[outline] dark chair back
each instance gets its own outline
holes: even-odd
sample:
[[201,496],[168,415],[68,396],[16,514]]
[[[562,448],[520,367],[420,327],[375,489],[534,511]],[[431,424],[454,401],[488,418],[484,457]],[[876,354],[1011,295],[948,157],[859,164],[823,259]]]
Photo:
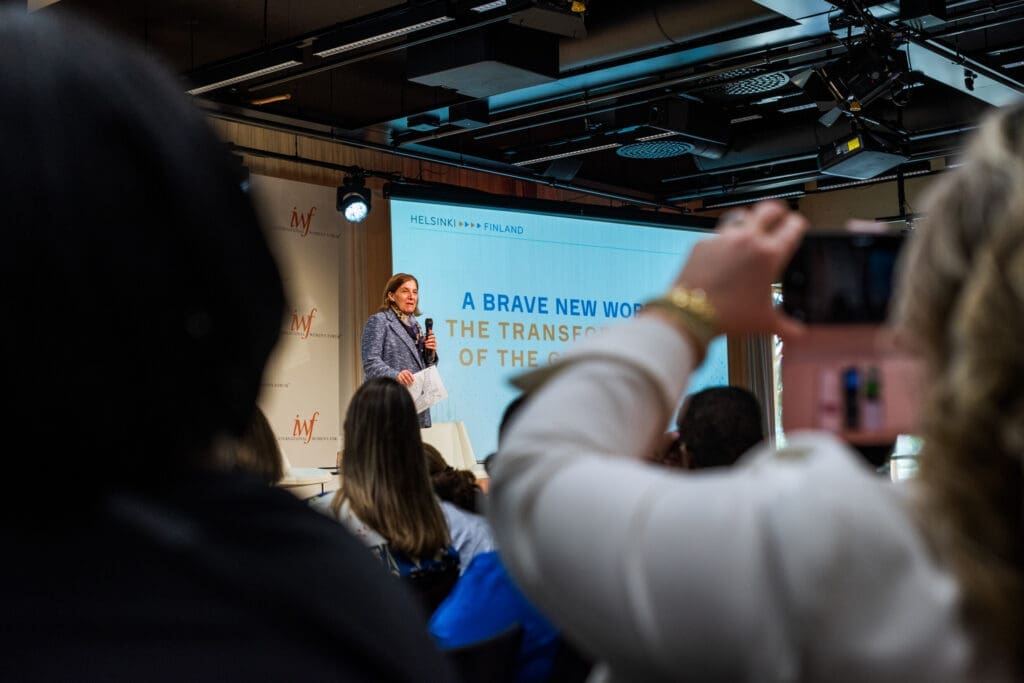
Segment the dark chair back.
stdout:
[[460,576],[458,563],[441,570],[403,577],[403,581],[412,588],[419,598],[428,616],[441,604],[451,591]]
[[585,683],[593,667],[593,662],[580,650],[563,636],[559,638],[558,648],[554,657],[551,673],[547,679],[548,683]]
[[519,650],[524,636],[524,628],[514,623],[511,627],[487,639],[462,646],[442,650],[453,664],[463,683],[510,683],[514,681]]

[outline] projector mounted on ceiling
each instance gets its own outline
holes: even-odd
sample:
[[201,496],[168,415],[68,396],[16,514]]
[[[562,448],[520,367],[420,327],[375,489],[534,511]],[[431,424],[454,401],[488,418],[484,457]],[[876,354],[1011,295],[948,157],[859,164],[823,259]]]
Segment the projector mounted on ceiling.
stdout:
[[819,168],[823,174],[855,179],[871,179],[909,160],[907,156],[894,151],[875,137],[861,132],[856,132],[841,138],[820,149],[818,155]]

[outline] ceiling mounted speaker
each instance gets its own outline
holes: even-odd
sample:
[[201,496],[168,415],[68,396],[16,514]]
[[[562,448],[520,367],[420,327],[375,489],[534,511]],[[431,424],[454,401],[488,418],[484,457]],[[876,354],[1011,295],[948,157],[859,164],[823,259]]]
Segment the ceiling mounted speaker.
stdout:
[[679,156],[693,152],[695,148],[693,143],[680,140],[652,140],[625,145],[616,149],[616,154],[623,157],[637,159],[661,159]]
[[736,70],[705,81],[706,85],[702,84],[702,92],[707,96],[723,96],[734,97],[758,95],[782,89],[790,83],[789,75],[781,72],[759,73],[750,73],[750,70]]
[[723,154],[729,142],[728,118],[718,108],[693,101],[670,96],[665,98],[620,109],[615,111],[615,127],[634,142],[625,144],[616,151],[620,156],[645,159],[667,158],[689,153],[697,156],[717,158]]

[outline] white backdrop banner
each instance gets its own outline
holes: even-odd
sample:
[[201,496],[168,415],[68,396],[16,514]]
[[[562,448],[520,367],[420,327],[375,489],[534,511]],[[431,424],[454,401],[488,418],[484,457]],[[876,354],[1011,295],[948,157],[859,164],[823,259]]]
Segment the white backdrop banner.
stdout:
[[250,180],[250,190],[260,213],[284,280],[288,305],[280,340],[265,373],[259,402],[267,416],[290,463],[298,468],[333,465],[340,447],[339,360],[340,352],[339,291],[341,218],[335,208],[335,188],[325,187],[253,174]]

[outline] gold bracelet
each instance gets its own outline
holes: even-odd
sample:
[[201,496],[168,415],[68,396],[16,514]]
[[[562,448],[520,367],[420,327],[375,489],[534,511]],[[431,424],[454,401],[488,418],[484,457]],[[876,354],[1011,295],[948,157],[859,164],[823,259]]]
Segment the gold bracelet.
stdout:
[[690,334],[697,345],[696,352],[698,364],[703,361],[708,345],[719,333],[717,325],[717,313],[714,307],[707,299],[704,291],[700,289],[688,289],[676,286],[672,288],[664,297],[656,298],[645,303],[643,308],[652,308],[666,312]]

